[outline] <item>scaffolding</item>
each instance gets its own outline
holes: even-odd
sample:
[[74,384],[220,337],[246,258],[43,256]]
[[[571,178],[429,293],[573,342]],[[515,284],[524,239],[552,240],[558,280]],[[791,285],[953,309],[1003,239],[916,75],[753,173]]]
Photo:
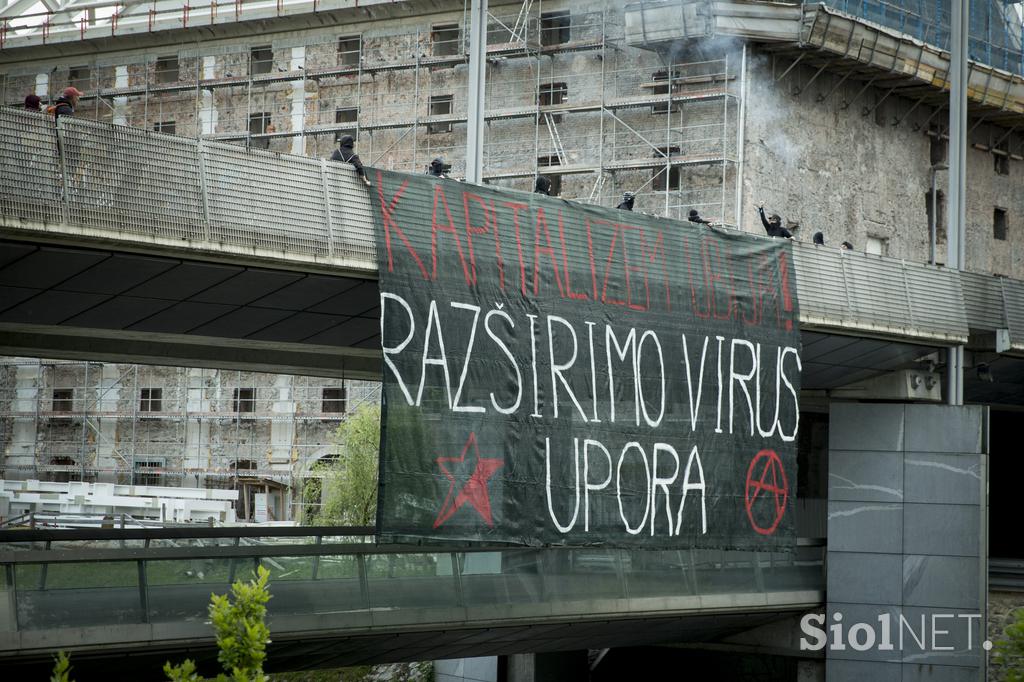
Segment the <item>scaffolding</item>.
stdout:
[[[52,100],[63,85],[62,75],[85,92],[77,117],[315,157],[329,157],[340,135],[353,134],[364,163],[393,170],[422,173],[432,158],[443,157],[452,164],[455,177],[463,174],[466,138],[468,2],[461,9],[431,16],[429,27],[396,34],[402,22],[338,25],[328,31],[311,29],[277,40],[254,38],[247,43],[211,41],[173,52],[102,55],[75,68],[63,63],[41,82],[51,65],[38,63],[8,71],[3,78],[3,102],[14,104],[35,88]],[[552,176],[561,197],[615,207],[624,191],[637,193],[637,210],[683,219],[692,208],[728,226],[737,223],[733,204],[737,183],[737,139],[742,59],[738,53],[709,55],[703,52],[669,58],[624,44],[623,6],[610,0],[604,10],[583,12],[550,8],[563,6],[525,0],[513,14],[488,17],[483,181],[529,190],[538,174]]]
[[[0,478],[96,481],[136,485],[165,485],[288,491],[299,486],[319,459],[337,454],[333,434],[346,415],[363,405],[380,403],[380,383],[202,369],[14,358],[0,360]],[[252,517],[248,493],[240,501],[239,518]],[[282,493],[280,506],[289,504]]]

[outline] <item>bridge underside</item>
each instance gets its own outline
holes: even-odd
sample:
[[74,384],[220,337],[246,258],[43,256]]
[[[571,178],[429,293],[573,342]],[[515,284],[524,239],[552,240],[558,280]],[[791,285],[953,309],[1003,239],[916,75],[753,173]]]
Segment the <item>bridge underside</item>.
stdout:
[[[325,635],[291,637],[277,633],[272,622],[272,643],[268,646],[267,671],[296,671],[406,661],[451,659],[455,658],[667,644],[686,644],[711,642],[792,616],[795,611],[791,610],[735,613],[706,613],[686,616],[558,621],[489,627],[439,629],[435,624],[428,630],[386,630],[357,636]],[[213,675],[218,669],[216,648],[209,642],[183,641],[178,643],[160,642],[143,646],[133,652],[121,646],[112,651],[95,650],[73,654],[74,673],[82,679],[139,680],[159,669],[165,661],[177,662],[186,658],[194,659],[201,673]],[[20,679],[42,679],[52,667],[52,657],[48,655],[3,662],[6,669]]]
[[118,251],[0,240],[0,354],[177,365],[372,379],[379,379],[378,285],[372,280],[131,253]]

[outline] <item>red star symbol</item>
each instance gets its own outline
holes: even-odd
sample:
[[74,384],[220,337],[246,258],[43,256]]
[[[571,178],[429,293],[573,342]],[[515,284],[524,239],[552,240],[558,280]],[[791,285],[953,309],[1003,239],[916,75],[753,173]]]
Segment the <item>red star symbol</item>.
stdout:
[[[487,482],[497,469],[504,465],[501,459],[480,458],[475,433],[471,432],[459,457],[439,457],[435,461],[450,482],[449,490],[433,526],[435,529],[444,523],[467,501],[474,507],[489,527],[493,527],[493,522]],[[460,491],[453,499],[456,484],[454,476],[445,465],[446,462],[455,463],[463,463],[471,446],[476,460],[476,466],[472,474]]]

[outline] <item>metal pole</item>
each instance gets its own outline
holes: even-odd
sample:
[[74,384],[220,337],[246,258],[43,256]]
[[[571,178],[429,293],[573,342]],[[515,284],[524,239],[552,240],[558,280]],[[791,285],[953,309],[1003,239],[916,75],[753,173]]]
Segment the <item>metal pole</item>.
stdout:
[[477,185],[482,182],[482,149],[484,118],[484,100],[486,84],[486,49],[488,0],[472,0],[470,28],[470,42],[469,55],[466,164],[466,181]]
[[[739,105],[736,143],[738,160],[735,178],[736,187],[735,206],[735,225],[736,229],[742,229],[743,183],[746,107],[747,67],[747,47],[744,42],[741,59],[741,81],[738,87],[740,100]],[[728,81],[725,86],[728,87]]]
[[[949,196],[950,204],[948,238],[947,267],[958,270],[963,269],[965,257],[966,191],[966,168],[967,82],[968,76],[967,59],[969,24],[969,0],[954,0],[951,15],[951,66],[949,160]],[[963,405],[963,366],[964,350],[961,345],[948,350],[947,377],[948,388],[947,401],[950,405]]]

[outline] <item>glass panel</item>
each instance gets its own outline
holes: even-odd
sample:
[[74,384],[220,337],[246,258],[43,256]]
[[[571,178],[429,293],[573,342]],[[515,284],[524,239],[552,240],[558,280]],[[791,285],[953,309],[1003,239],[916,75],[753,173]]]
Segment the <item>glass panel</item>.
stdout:
[[689,550],[667,550],[663,551],[642,551],[632,552],[626,573],[627,592],[630,597],[689,595],[693,594],[691,570]]
[[152,622],[183,621],[205,621],[211,593],[223,594],[228,592],[231,580],[247,579],[251,577],[255,568],[255,561],[251,558],[233,559],[194,559],[154,560],[146,562],[150,617]]
[[550,552],[545,581],[551,599],[557,601],[620,598],[624,596],[622,574],[631,561],[629,553],[621,550],[600,548],[561,550]]
[[18,565],[16,569],[18,622],[22,629],[39,629],[121,624],[142,622],[138,585],[137,563],[133,561],[119,562],[103,562]]
[[[356,557],[326,555],[315,561],[313,557],[283,557],[263,558],[262,563],[271,573],[271,591],[274,597],[268,604],[268,611],[272,614],[300,614],[341,612],[366,609],[366,605],[361,592]],[[312,578],[315,567],[316,579]]]
[[798,547],[791,553],[764,553],[760,557],[762,571],[766,591],[784,591],[821,590],[825,589],[824,582],[823,561],[824,547],[803,546]]
[[697,564],[697,579],[698,591],[702,594],[725,593],[749,593],[761,591],[757,585],[754,563],[756,552],[733,550],[695,550],[694,555]]
[[447,553],[419,553],[407,554],[367,555],[366,560],[371,606],[375,608],[388,607],[411,608],[444,607],[456,606],[457,602],[454,579],[452,575],[451,555]]

